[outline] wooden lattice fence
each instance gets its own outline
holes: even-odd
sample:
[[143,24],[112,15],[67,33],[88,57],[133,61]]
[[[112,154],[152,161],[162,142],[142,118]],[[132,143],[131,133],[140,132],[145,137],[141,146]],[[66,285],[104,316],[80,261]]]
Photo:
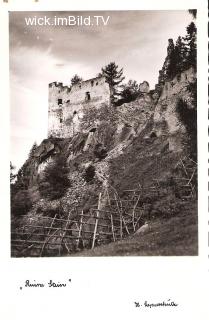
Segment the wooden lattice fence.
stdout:
[[[78,208],[73,208],[69,213],[67,218],[60,218],[56,213],[53,217],[45,216],[38,216],[31,218],[31,223],[28,219],[18,227],[13,222],[11,229],[11,255],[16,257],[27,256],[59,256],[73,253],[81,250],[85,248],[92,249],[97,245],[114,242],[134,233],[147,217],[146,203],[143,196],[157,199],[163,196],[165,192],[169,192],[167,186],[163,188],[161,182],[157,179],[153,179],[153,183],[149,187],[144,187],[139,184],[137,188],[123,191],[123,195],[121,198],[113,187],[106,188],[104,192],[99,194],[97,205],[91,208],[88,214],[84,214],[82,210]],[[184,158],[179,160],[175,169],[177,173],[170,183],[174,193],[178,196],[184,199],[197,198],[197,165],[192,159]]]
[[85,248],[93,249],[97,245],[116,241],[134,232],[144,212],[144,207],[139,205],[139,201],[141,194],[141,188],[137,189],[124,191],[128,194],[128,199],[121,200],[116,191],[111,191],[111,198],[109,191],[105,190],[103,194],[99,193],[98,203],[96,207],[92,207],[89,214],[84,214],[82,210],[74,209],[69,213],[67,219],[57,217],[57,214],[53,217],[43,217],[42,215],[38,221],[38,217],[31,221],[24,224],[17,228],[12,226],[11,239],[11,248],[12,256],[54,256],[72,253]]

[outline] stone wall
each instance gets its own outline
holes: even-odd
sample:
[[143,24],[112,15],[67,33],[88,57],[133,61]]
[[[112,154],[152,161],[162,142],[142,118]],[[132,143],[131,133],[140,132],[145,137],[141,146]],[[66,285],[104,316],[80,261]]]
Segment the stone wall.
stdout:
[[69,95],[70,103],[71,105],[75,106],[91,100],[91,102],[100,102],[98,103],[106,102],[108,101],[110,93],[109,92],[109,85],[105,82],[105,78],[103,77],[99,77],[97,78],[92,79],[85,81],[84,80],[81,84],[77,84],[73,86]]
[[147,81],[143,81],[139,86],[139,91],[143,93],[149,93],[150,89],[149,84]]
[[48,136],[59,137],[64,137],[62,138],[70,137],[74,134],[79,131],[80,124],[85,112],[88,112],[88,109],[92,107],[100,108],[103,103],[109,105],[110,101],[110,92],[109,85],[105,81],[105,77],[99,77],[97,78],[91,79],[83,82],[79,84],[73,85],[71,88],[67,86],[63,86],[63,84],[54,82],[49,85],[49,103],[48,126]]

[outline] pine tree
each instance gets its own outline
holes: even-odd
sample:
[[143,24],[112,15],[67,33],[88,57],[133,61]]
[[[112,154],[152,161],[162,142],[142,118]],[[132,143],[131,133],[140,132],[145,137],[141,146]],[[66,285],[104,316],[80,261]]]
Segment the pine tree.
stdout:
[[81,83],[83,80],[81,77],[76,74],[71,78],[71,85],[73,85]]
[[10,163],[10,183],[12,183],[16,177],[16,173],[15,175],[13,172],[15,168],[15,166],[13,166],[11,160]]
[[191,15],[192,15],[194,19],[196,19],[197,11],[196,9],[190,9],[188,10]]
[[187,34],[185,38],[184,39],[187,46],[187,52],[188,50],[187,57],[187,68],[191,66],[193,66],[196,70],[196,58],[197,52],[196,35],[197,31],[196,26],[192,21],[188,26],[186,30],[187,30]]
[[14,186],[15,190],[26,190],[28,189],[30,177],[28,165],[28,161],[26,161],[23,165],[18,171],[16,177],[17,178],[15,183]]
[[124,77],[123,76],[123,69],[122,67],[119,71],[118,68],[118,64],[117,66],[115,62],[111,62],[103,68],[102,69],[100,74],[106,78],[106,82],[109,84],[111,92],[111,101],[114,103],[116,99],[116,97],[119,95],[119,91],[118,91],[120,83],[126,78]]
[[30,150],[28,157],[31,158],[33,157],[38,146],[36,142],[34,142]]
[[159,72],[158,82],[159,92],[160,92],[163,85],[164,85],[165,81],[171,79],[173,75],[175,72],[175,48],[174,44],[173,39],[168,39],[167,55],[164,62],[162,69]]
[[186,57],[187,51],[186,46],[182,38],[179,36],[176,42],[175,49],[174,48],[175,53],[174,56],[175,54],[176,71],[175,73],[177,74],[180,73],[185,70],[186,62]]

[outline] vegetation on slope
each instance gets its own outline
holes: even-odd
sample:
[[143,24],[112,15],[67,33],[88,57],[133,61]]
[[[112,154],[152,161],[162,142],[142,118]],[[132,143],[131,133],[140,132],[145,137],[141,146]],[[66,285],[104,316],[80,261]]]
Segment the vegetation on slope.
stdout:
[[[196,141],[196,83],[184,88],[193,94],[193,101],[189,104],[180,98],[177,105],[177,112],[180,122],[185,126],[188,138],[187,148],[181,153],[169,151],[168,134],[158,137],[153,131],[154,126],[152,114],[154,102],[151,94],[140,95],[138,84],[134,81],[129,81],[120,92],[122,99],[116,108],[110,108],[104,105],[100,109],[92,108],[83,118],[84,130],[96,119],[100,122],[92,131],[93,138],[85,150],[86,143],[89,135],[86,131],[78,133],[69,139],[60,139],[51,137],[43,141],[40,147],[34,144],[29,154],[29,158],[18,172],[17,177],[12,174],[13,167],[11,164],[11,205],[12,217],[15,221],[14,229],[33,217],[38,217],[39,222],[44,217],[53,217],[56,213],[60,217],[66,218],[73,207],[89,214],[91,208],[97,204],[98,193],[104,188],[104,181],[116,190],[121,198],[125,198],[124,190],[136,188],[140,185],[147,187],[152,185],[156,180],[160,185],[162,193],[160,196],[152,195],[146,192],[140,200],[145,209],[141,222],[149,221],[150,229],[144,236],[136,234],[122,241],[81,253],[81,255],[190,255],[197,254],[197,219],[195,198],[188,200],[186,196],[182,196],[178,186],[174,181],[174,177],[182,178],[182,173],[176,172],[176,167],[181,157],[190,155],[196,161],[197,148]],[[187,29],[187,35],[183,39],[179,37],[174,46],[173,40],[169,42],[168,53],[161,71],[157,90],[160,92],[165,82],[170,80],[177,74],[191,66],[196,67],[196,27],[192,22]],[[112,87],[112,101],[116,107],[115,98],[119,93],[119,86],[124,78],[122,69],[118,70],[118,66],[113,62],[101,70]],[[46,161],[50,161],[41,172],[39,169]],[[145,123],[143,129],[137,131],[141,121]],[[72,81],[79,82],[81,78],[77,76]],[[132,103],[120,106],[121,103],[133,101]],[[124,108],[130,111],[124,114]],[[132,120],[134,111],[136,119]],[[74,215],[73,218],[78,220],[78,216]],[[140,118],[139,113],[146,116]],[[21,215],[26,217],[17,218]],[[197,179],[194,174],[193,179]]]

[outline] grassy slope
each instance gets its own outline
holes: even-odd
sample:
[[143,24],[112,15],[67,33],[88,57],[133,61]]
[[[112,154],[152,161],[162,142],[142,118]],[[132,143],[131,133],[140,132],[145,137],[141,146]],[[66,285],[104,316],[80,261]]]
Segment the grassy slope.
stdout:
[[181,213],[169,219],[157,219],[151,222],[149,229],[145,234],[135,234],[117,242],[99,246],[91,250],[85,250],[75,255],[76,256],[153,256],[182,256],[180,255],[192,256],[198,254],[197,223],[196,205],[194,201],[186,204],[184,212]]

